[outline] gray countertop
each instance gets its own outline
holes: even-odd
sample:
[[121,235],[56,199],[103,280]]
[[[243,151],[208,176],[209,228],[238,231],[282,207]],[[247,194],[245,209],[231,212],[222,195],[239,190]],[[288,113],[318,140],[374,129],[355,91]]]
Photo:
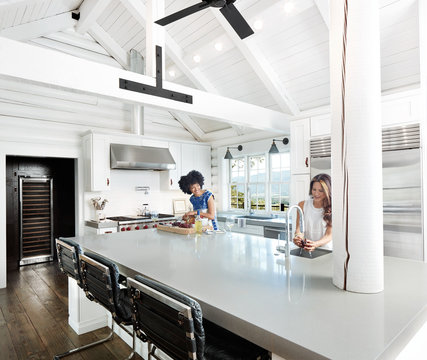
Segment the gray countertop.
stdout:
[[181,235],[151,229],[141,232],[131,232],[100,235],[91,235],[73,238],[85,248],[103,255],[124,266],[129,275],[140,273],[158,280],[195,298],[200,302],[205,317],[287,359],[392,359],[405,344],[411,332],[415,331],[427,320],[427,264],[409,260],[385,257],[385,290],[377,294],[360,294],[342,291],[332,284],[333,264],[333,255],[329,254],[315,259],[307,259],[292,256],[288,259],[275,255],[275,240],[245,234]]

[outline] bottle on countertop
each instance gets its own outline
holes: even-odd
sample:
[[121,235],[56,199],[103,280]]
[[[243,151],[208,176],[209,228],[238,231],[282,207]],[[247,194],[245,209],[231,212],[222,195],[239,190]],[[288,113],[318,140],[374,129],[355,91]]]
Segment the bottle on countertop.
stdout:
[[195,230],[196,234],[202,234],[202,229],[203,229],[201,216],[200,215],[200,210],[197,210],[197,214],[195,220]]
[[142,214],[140,215],[145,216],[150,216],[149,204],[147,203],[145,204],[143,204]]

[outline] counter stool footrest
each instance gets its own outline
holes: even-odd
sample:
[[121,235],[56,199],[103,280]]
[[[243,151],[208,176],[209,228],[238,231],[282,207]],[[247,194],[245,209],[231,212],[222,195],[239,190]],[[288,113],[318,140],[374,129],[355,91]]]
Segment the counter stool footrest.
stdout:
[[71,349],[66,352],[54,356],[53,360],[58,360],[62,358],[75,353],[86,349],[106,342],[112,339],[114,334],[114,321],[113,321],[111,330],[109,334],[104,338],[91,343],[87,344],[83,346]]

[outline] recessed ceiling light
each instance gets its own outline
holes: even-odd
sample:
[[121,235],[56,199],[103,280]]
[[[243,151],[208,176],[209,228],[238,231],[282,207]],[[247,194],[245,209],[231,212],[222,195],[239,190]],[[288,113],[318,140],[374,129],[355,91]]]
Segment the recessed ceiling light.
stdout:
[[261,30],[263,27],[263,21],[262,21],[258,19],[258,20],[255,21],[253,25],[253,27],[257,30]]
[[171,69],[170,71],[169,69],[169,73],[170,77],[174,78],[176,75],[175,70]]
[[223,49],[223,43],[221,42],[216,42],[214,46],[217,51],[222,51]]
[[200,55],[197,55],[197,54],[193,56],[193,58],[194,62],[199,63],[200,63],[201,59]]
[[294,2],[293,1],[289,1],[285,3],[283,8],[284,8],[285,13],[288,14],[289,14],[294,10],[295,6]]

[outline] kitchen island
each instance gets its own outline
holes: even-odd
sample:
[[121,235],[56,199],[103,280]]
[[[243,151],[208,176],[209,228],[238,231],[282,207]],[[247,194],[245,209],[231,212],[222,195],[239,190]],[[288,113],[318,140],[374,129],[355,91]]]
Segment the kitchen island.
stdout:
[[244,234],[180,235],[151,229],[146,231],[84,236],[72,238],[85,249],[96,252],[116,262],[127,275],[132,276],[137,273],[153,278],[185,293],[199,301],[206,318],[286,359],[387,359],[394,358],[418,329],[423,325],[427,317],[427,264],[397,258],[385,257],[385,289],[382,293],[365,295],[342,291],[332,284],[333,264],[333,255],[329,254],[313,259],[309,259],[292,256],[288,259],[275,254],[276,240]]

